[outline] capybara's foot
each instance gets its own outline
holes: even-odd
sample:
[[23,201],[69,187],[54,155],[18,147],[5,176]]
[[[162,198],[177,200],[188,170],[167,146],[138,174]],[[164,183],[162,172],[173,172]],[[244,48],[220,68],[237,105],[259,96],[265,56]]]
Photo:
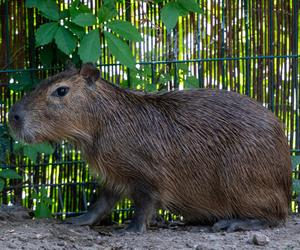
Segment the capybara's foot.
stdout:
[[81,226],[88,225],[92,225],[96,223],[97,222],[97,218],[98,216],[92,213],[87,212],[87,213],[80,215],[81,216],[67,218],[65,221],[65,223]]
[[133,221],[131,221],[131,222],[125,230],[127,231],[125,232],[138,233],[142,233],[146,232],[146,225],[143,223],[137,223]]
[[256,219],[229,219],[227,220],[221,220],[217,222],[213,225],[212,230],[214,232],[218,232],[224,230],[228,232],[243,231],[258,230],[267,228],[271,226],[270,223]]
[[146,226],[144,225],[139,225],[132,223],[130,223],[126,228],[118,229],[114,230],[114,233],[119,236],[125,235],[128,234],[141,234],[145,232],[146,232]]

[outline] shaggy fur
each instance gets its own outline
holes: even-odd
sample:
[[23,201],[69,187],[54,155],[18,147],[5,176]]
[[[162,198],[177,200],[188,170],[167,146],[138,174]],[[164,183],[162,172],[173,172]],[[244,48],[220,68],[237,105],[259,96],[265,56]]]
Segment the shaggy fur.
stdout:
[[[271,112],[255,101],[247,97],[229,91],[206,89],[175,91],[164,93],[144,94],[122,89],[101,79],[97,79],[99,73],[89,65],[84,65],[80,73],[73,69],[58,75],[42,84],[12,107],[9,117],[12,130],[21,139],[27,142],[58,141],[66,139],[72,142],[82,149],[90,166],[106,181],[106,189],[120,197],[127,195],[132,196],[137,208],[144,206],[139,203],[145,203],[142,214],[146,214],[142,221],[147,220],[151,210],[159,206],[181,214],[188,220],[202,223],[215,222],[221,219],[256,219],[269,222],[275,225],[286,219],[291,198],[291,164],[288,144],[280,123]],[[69,93],[63,97],[52,96],[53,91],[62,86],[70,87]],[[21,121],[14,121],[15,114],[21,114]]]

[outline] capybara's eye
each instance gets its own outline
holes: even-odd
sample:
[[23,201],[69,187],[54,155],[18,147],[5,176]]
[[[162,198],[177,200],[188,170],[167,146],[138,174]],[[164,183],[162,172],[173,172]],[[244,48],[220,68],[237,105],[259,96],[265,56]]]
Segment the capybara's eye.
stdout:
[[60,87],[56,89],[52,94],[52,96],[62,97],[66,95],[68,93],[69,89],[68,87]]

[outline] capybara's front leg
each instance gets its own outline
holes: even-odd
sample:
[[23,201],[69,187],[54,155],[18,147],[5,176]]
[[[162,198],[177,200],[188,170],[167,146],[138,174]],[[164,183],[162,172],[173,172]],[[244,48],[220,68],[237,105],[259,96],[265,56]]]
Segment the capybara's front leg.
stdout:
[[133,195],[134,209],[134,216],[126,229],[127,232],[131,232],[142,233],[146,231],[146,228],[149,220],[153,214],[153,213],[155,209],[155,203],[151,195],[142,192],[138,192]]
[[116,202],[120,199],[120,195],[107,189],[104,189],[101,193],[99,198],[98,199],[90,208],[87,213],[84,214],[76,217],[73,217],[66,219],[66,223],[68,223],[76,225],[92,225],[98,222],[111,212]]

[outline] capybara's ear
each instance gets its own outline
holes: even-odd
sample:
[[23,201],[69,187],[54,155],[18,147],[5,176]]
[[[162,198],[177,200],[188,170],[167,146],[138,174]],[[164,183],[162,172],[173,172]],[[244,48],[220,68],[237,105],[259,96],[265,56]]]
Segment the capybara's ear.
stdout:
[[91,63],[86,63],[84,64],[83,64],[80,71],[80,75],[84,77],[89,85],[94,84],[100,76],[100,73],[98,69]]

